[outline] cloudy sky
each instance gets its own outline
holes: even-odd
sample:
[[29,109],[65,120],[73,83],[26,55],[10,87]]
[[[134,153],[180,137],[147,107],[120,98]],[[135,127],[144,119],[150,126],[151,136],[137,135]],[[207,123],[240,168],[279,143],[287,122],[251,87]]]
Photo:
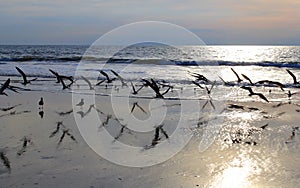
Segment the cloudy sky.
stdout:
[[57,1],[51,0],[0,0],[0,44],[90,44],[105,33],[119,26],[133,22],[151,20],[168,22],[182,26],[197,34],[200,38],[208,44],[273,44],[300,45],[300,0],[244,0],[240,1],[234,0],[202,0],[198,1],[186,0],[167,0],[163,1],[155,0],[113,0],[109,1],[101,0],[77,0],[69,1],[63,0]]

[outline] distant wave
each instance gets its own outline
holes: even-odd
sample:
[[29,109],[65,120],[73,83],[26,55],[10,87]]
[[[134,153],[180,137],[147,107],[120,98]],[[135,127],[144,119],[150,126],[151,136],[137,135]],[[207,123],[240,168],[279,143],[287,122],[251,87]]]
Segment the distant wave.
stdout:
[[18,57],[4,57],[0,58],[0,62],[22,62],[39,61],[44,61],[48,62],[49,61],[60,62],[64,62],[77,61],[77,62],[81,60],[81,56],[76,56],[64,57],[46,56],[22,56]]
[[269,61],[255,62],[243,62],[210,60],[201,61],[191,60],[179,60],[157,59],[146,59],[148,58],[143,59],[133,58],[135,59],[118,57],[110,58],[103,57],[87,56],[83,56],[77,55],[75,56],[31,56],[9,57],[0,57],[0,64],[4,64],[7,62],[50,62],[54,63],[59,62],[78,62],[82,61],[91,62],[95,62],[115,64],[132,64],[130,63],[139,64],[145,64],[168,65],[192,66],[252,66],[250,65],[259,66],[285,67],[296,68],[300,68],[300,62],[273,62]]

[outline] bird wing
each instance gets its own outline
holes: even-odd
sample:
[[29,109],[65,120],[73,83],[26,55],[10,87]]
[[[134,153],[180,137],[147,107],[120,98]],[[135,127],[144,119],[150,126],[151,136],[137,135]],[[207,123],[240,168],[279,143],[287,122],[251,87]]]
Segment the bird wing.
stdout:
[[250,78],[247,76],[243,74],[241,74],[244,78],[250,82],[250,84],[253,84]]
[[2,92],[9,86],[10,82],[10,78],[8,78],[5,83],[4,83],[0,89],[0,93],[4,93]]
[[200,84],[194,81],[191,82],[194,83],[194,84],[202,89],[204,89]]
[[256,95],[257,95],[262,99],[269,103],[268,99],[261,93],[256,93]]
[[251,87],[242,86],[241,88],[249,91],[250,94],[253,94],[254,93]]
[[238,82],[241,82],[243,80],[241,79],[240,78],[236,71],[232,68],[231,69],[234,74],[235,74],[238,79]]
[[97,86],[103,83],[105,80],[102,80],[95,85]]
[[287,68],[286,70],[292,77],[295,85],[296,84],[298,83],[297,80],[296,76],[289,70]]
[[83,76],[80,77],[83,79],[86,83],[87,81],[87,85],[88,84],[90,88],[93,88],[90,81],[86,78]]
[[112,73],[121,80],[124,80],[118,73],[113,70],[111,70]]
[[133,93],[137,93],[134,86],[132,82],[131,81],[132,90],[133,88]]
[[16,67],[15,67],[19,73],[20,73],[23,78],[24,83],[25,85],[28,81],[27,80],[27,78],[25,74],[20,68]]
[[110,80],[107,74],[108,73],[103,72],[105,71],[100,70],[100,73],[105,76],[107,80]]

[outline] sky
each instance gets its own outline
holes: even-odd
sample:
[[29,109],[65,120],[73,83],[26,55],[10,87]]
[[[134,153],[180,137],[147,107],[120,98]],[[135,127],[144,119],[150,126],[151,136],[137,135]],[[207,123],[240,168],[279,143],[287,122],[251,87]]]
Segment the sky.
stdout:
[[164,21],[184,27],[194,33],[203,40],[206,44],[237,45],[241,44],[260,45],[300,45],[300,0],[243,0],[239,1],[235,0],[184,0],[149,0],[145,1],[139,0],[113,0],[109,1],[101,0],[59,0],[5,0],[0,0],[0,44],[91,44],[104,34],[120,26],[140,21]]

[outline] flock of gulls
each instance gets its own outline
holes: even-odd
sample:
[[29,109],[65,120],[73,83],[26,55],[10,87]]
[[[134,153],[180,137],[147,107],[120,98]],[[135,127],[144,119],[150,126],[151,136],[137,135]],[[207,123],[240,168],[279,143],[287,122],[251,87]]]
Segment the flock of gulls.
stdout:
[[[154,94],[154,98],[164,99],[167,94],[177,87],[173,84],[151,78],[141,78],[136,85],[131,81],[127,80],[115,71],[111,69],[108,73],[103,70],[99,70],[99,72],[104,78],[97,81],[97,82],[94,86],[87,77],[81,76],[76,79],[72,76],[63,75],[54,70],[49,69],[50,73],[56,78],[56,83],[62,85],[62,90],[69,89],[75,84],[78,79],[82,79],[86,84],[90,90],[94,90],[98,85],[104,85],[106,89],[111,86],[110,84],[116,81],[120,82],[122,88],[131,86],[131,95],[137,95],[145,88],[150,88]],[[300,83],[297,81],[297,77],[288,69],[286,71],[293,78],[293,83],[288,84],[284,84],[277,81],[269,80],[262,80],[254,82],[247,76],[244,74],[238,74],[232,67],[231,70],[238,80],[229,82],[220,77],[221,83],[225,86],[237,86],[249,92],[248,97],[257,96],[263,101],[268,103],[270,102],[264,94],[253,91],[253,86],[262,87],[260,86],[274,87],[278,87],[282,92],[286,92],[286,89],[293,87],[296,88],[300,87]],[[115,121],[119,123],[120,127],[119,133],[115,136],[115,140],[118,140],[124,133],[126,130],[129,134],[133,134],[126,126],[122,124],[120,119],[115,118],[110,114],[106,114],[99,109],[96,108],[95,104],[91,104],[87,111],[82,111],[82,108],[85,104],[83,98],[75,106],[81,110],[76,112],[81,118],[85,117],[94,109],[105,118],[99,128],[100,131],[102,127],[106,127],[110,121]],[[214,110],[215,108],[210,95],[218,81],[211,81],[202,74],[194,72],[189,72],[190,76],[193,77],[190,84],[194,85],[194,93],[198,88],[206,92],[210,99],[203,104],[202,111],[209,102]],[[16,69],[22,77],[21,86],[23,87],[15,86],[16,80],[13,85],[9,77],[2,85],[1,83],[0,94],[8,96],[7,91],[9,90],[18,93],[21,91],[32,91],[25,86],[37,80],[38,78],[29,79],[22,69],[16,66]],[[233,144],[237,144],[242,143],[252,145],[256,145],[258,141],[244,139],[250,137],[255,132],[264,130],[270,125],[267,123],[257,129],[250,129],[246,132],[241,129],[236,130],[230,139],[227,138],[223,141]],[[63,121],[56,122],[56,128],[50,134],[49,139],[60,133],[58,144],[58,146],[61,144],[65,137],[68,137],[75,142],[77,142],[76,138],[71,133],[70,129],[67,128]],[[148,149],[155,147],[163,138],[168,140],[169,136],[168,134],[164,129],[164,124],[155,127],[154,136],[150,144],[144,147]],[[255,111],[259,110],[257,107],[248,107],[237,104],[228,104],[227,109]],[[22,147],[17,153],[18,155],[22,155],[31,141],[29,137],[24,137]],[[140,111],[145,114],[149,113],[145,109],[136,102],[134,102],[130,111],[133,114],[135,109]],[[0,157],[4,165],[10,170],[10,163],[4,152],[0,150]],[[42,119],[44,115],[44,98],[42,97],[38,100],[39,110],[39,114]],[[299,127],[292,127],[292,132],[290,137],[286,143],[290,143],[294,138],[296,133],[300,132]],[[197,127],[207,124],[209,120],[203,117],[200,117],[197,123]],[[300,93],[288,90],[286,94],[289,101],[287,104],[291,104],[291,97]],[[55,112],[60,116],[66,116],[73,113],[73,109],[63,112]],[[0,108],[1,111],[6,112],[18,107],[20,104],[4,108]],[[6,114],[0,116],[13,115],[31,112],[29,111],[18,112],[14,111]],[[263,117],[267,119],[281,116],[284,113],[280,113],[273,117],[266,114]],[[284,105],[284,103],[280,103],[272,106],[275,108]],[[183,91],[182,86],[179,90]],[[109,76],[109,73],[114,76]],[[119,88],[114,89],[119,90]]]

